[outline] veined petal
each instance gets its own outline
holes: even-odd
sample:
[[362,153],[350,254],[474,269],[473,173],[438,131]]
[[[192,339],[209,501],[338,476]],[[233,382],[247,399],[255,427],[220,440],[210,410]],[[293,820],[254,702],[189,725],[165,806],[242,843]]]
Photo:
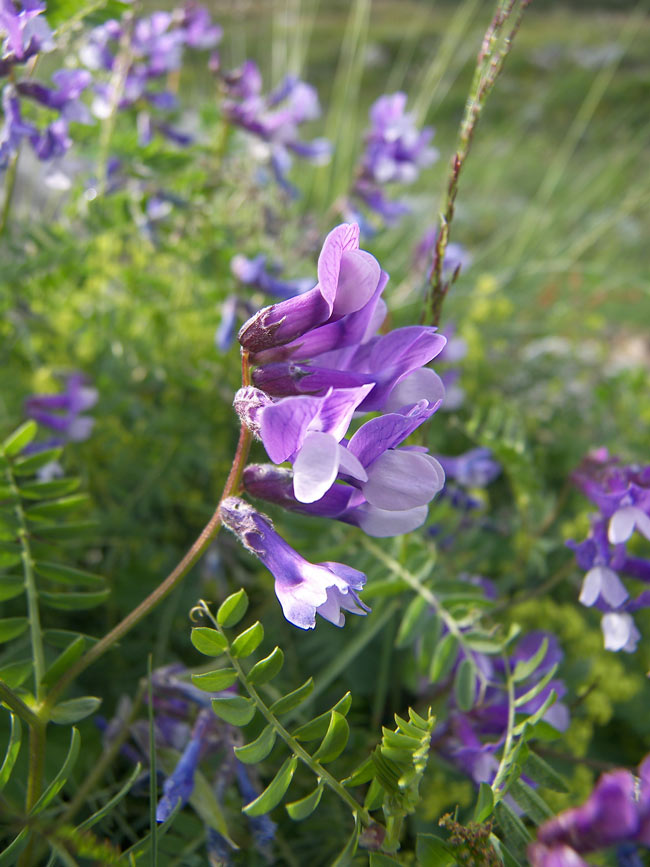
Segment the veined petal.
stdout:
[[293,465],[294,471],[293,483],[295,496],[298,501],[305,503],[311,503],[319,500],[334,483],[339,469],[339,457],[341,448],[335,438],[330,434],[322,432],[310,432],[306,436]]
[[332,312],[337,317],[354,312],[362,308],[370,299],[376,290],[380,277],[381,271],[378,261],[369,253],[362,250],[345,251],[341,257],[338,284]]
[[385,412],[397,412],[402,408],[416,403],[424,398],[431,404],[436,404],[445,400],[445,387],[442,380],[438,374],[430,368],[423,367],[413,371],[396,384],[391,391],[385,404]]
[[369,503],[382,509],[397,511],[407,510],[427,504],[439,489],[439,474],[437,468],[428,460],[428,456],[408,450],[388,450],[378,457],[368,469],[368,480],[360,487]]
[[310,429],[331,433],[339,442],[347,432],[353,413],[366,396],[374,387],[372,382],[355,388],[333,389],[320,400],[317,416],[310,425]]
[[258,415],[260,435],[267,452],[272,461],[280,463],[286,460],[299,449],[309,425],[318,415],[322,398],[305,396],[288,397],[262,409]]

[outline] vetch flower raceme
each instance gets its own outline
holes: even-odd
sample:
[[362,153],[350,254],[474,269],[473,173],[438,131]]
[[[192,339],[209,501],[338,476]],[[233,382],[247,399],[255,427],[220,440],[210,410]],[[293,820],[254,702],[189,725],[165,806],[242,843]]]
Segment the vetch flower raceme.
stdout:
[[580,543],[570,541],[568,545],[574,549],[578,565],[586,571],[579,598],[582,605],[599,608],[603,615],[601,623],[605,648],[614,651],[634,652],[641,636],[632,616],[635,611],[650,606],[650,590],[632,599],[621,575],[650,583],[650,560],[627,553],[627,544],[636,531],[650,539],[650,467],[623,466],[603,448],[590,453],[573,475],[574,482],[598,507],[599,513],[591,517],[591,526],[588,538]]
[[357,594],[363,587],[366,579],[364,574],[343,564],[331,562],[311,564],[290,547],[275,531],[269,519],[239,498],[230,497],[221,502],[220,511],[222,523],[237,536],[245,547],[259,558],[275,577],[275,591],[287,620],[302,629],[314,628],[316,613],[337,626],[342,626],[345,621],[344,611],[362,615],[370,610],[362,603]]

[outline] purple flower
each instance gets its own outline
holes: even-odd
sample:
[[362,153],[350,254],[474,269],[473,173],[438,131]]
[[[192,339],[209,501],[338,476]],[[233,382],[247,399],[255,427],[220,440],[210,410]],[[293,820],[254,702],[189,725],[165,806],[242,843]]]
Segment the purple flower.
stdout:
[[98,398],[97,390],[86,385],[82,374],[76,373],[67,377],[64,391],[58,394],[46,395],[34,395],[25,401],[25,412],[28,417],[34,419],[38,424],[49,428],[57,434],[57,444],[82,441],[89,437],[94,424],[94,419],[82,413],[94,406]]
[[0,75],[6,75],[12,66],[18,63],[25,63],[28,59],[41,52],[51,51],[53,48],[52,33],[45,19],[37,17],[45,11],[46,4],[37,0],[19,0],[19,9],[12,0],[0,0],[0,31],[4,31],[5,41],[0,50]]
[[275,590],[286,620],[303,629],[314,629],[316,612],[336,626],[343,626],[345,621],[344,610],[361,615],[370,610],[358,597],[357,592],[363,588],[366,579],[364,573],[343,564],[332,562],[312,564],[305,560],[276,533],[268,519],[239,498],[229,497],[220,505],[220,512],[223,523],[237,536],[245,547],[259,558],[275,577]]
[[438,459],[445,471],[446,475],[466,487],[485,487],[501,474],[501,466],[493,457],[490,448],[476,448],[456,457],[452,457],[437,455]]
[[156,813],[157,822],[164,822],[171,814],[178,805],[184,806],[191,796],[194,786],[194,777],[204,749],[204,741],[213,722],[213,715],[211,710],[205,710],[200,712],[194,725],[190,739],[187,743],[173,772],[165,781],[163,787],[163,796],[158,803]]
[[618,770],[602,775],[592,793],[582,806],[567,810],[542,825],[538,832],[539,843],[531,845],[529,852],[534,867],[545,867],[553,864],[564,865],[585,863],[578,859],[580,855],[598,851],[625,843],[636,843],[650,847],[650,757],[646,757],[639,767],[638,778],[626,770]]
[[266,268],[267,258],[263,253],[251,259],[237,253],[233,258],[230,265],[233,275],[242,283],[259,289],[268,294],[282,299],[301,294],[312,288],[312,281],[308,278],[301,278],[293,280],[280,280],[276,275],[279,269],[276,267]]
[[365,136],[365,147],[351,195],[357,198],[389,224],[397,220],[409,210],[403,203],[388,200],[382,187],[389,183],[411,184],[416,180],[421,169],[429,165],[437,159],[438,151],[430,146],[434,131],[429,126],[418,131],[413,113],[406,112],[407,94],[400,92],[380,97],[372,106],[370,112],[370,127]]
[[286,179],[291,163],[291,153],[317,164],[325,163],[330,159],[331,145],[324,139],[316,139],[310,142],[302,142],[299,137],[299,126],[320,116],[320,108],[316,91],[313,87],[294,76],[287,76],[278,88],[263,97],[261,76],[255,62],[248,60],[238,69],[221,75],[228,94],[222,105],[223,113],[229,121],[269,145],[269,155],[272,169],[278,181],[290,192],[295,192]]
[[606,650],[634,652],[641,637],[631,614],[640,608],[650,606],[649,594],[642,593],[637,599],[631,600],[621,577],[626,575],[639,580],[650,581],[650,561],[644,558],[628,555],[626,545],[636,530],[650,539],[650,468],[633,465],[623,466],[603,448],[589,454],[572,476],[575,483],[598,507],[599,513],[591,517],[591,526],[588,538],[580,543],[569,541],[568,545],[574,549],[579,567],[586,571],[580,595],[581,604],[595,606],[603,613],[602,626]]

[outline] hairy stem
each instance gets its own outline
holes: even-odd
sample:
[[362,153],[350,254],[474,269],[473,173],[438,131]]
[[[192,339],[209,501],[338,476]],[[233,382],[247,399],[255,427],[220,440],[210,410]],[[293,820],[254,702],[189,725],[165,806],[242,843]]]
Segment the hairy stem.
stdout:
[[[434,253],[429,292],[432,325],[438,326],[444,300],[457,274],[448,279],[444,279],[443,266],[451,225],[454,215],[460,175],[471,148],[475,130],[488,97],[502,69],[522,20],[524,10],[530,4],[531,0],[507,0],[499,0],[494,16],[487,29],[478,55],[476,68],[459,131],[456,150],[452,160]],[[511,27],[507,28],[508,22],[512,19]],[[427,316],[424,310],[423,319]]]
[[[143,619],[178,586],[185,576],[205,552],[215,537],[221,525],[220,507],[223,500],[239,491],[243,472],[248,456],[253,434],[242,424],[234,459],[219,502],[212,516],[184,557],[156,589],[73,665],[66,672],[53,687],[46,700],[48,705],[52,706],[57,698],[70,682],[99,658]],[[248,352],[242,352],[242,379],[244,384],[250,383]]]

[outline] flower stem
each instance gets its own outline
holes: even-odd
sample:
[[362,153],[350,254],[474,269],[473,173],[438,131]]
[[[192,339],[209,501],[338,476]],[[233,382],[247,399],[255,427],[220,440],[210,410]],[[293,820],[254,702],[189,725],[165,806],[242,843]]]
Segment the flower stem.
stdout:
[[[177,587],[185,576],[205,552],[215,537],[221,525],[220,507],[223,500],[239,491],[243,472],[248,456],[253,434],[242,424],[233,462],[219,502],[212,516],[183,558],[156,589],[73,665],[65,673],[55,684],[46,699],[47,706],[51,707],[68,684],[99,658],[143,619],[164,599]],[[245,384],[249,379],[248,352],[242,352],[242,378]]]
[[515,699],[514,682],[508,657],[506,653],[502,654],[508,699],[508,711],[506,735],[502,755],[498,769],[491,787],[497,802],[503,798],[506,777],[511,767],[511,755],[514,736],[515,718]]
[[[533,0],[498,0],[497,8],[485,34],[478,56],[474,76],[459,131],[456,149],[452,162],[435,248],[430,278],[431,323],[437,327],[440,321],[444,299],[456,277],[457,272],[448,280],[443,279],[443,265],[451,224],[454,214],[460,174],[470,151],[474,133],[486,101],[502,69],[522,20],[524,10]],[[512,17],[512,24],[508,30],[506,26]],[[422,318],[426,319],[426,309]]]
[[0,237],[4,234],[8,225],[14,190],[16,181],[19,156],[19,151],[15,151],[17,152],[12,156],[5,175],[4,192],[4,197],[1,215],[0,216]]

